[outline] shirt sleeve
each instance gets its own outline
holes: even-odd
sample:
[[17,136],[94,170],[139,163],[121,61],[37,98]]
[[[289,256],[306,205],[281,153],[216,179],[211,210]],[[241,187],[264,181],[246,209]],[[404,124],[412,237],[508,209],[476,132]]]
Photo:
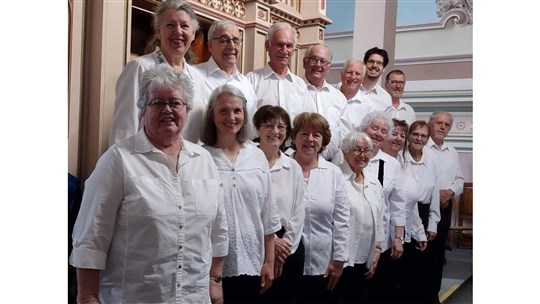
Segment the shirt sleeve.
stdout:
[[[440,195],[438,187],[434,186],[432,191],[430,207],[429,220],[427,231],[433,232],[437,233],[437,226],[441,218],[440,209]],[[438,180],[438,179],[437,175],[436,175],[435,179]],[[435,184],[436,186],[438,183],[438,181],[436,181]]]
[[78,268],[101,269],[105,269],[107,254],[114,230],[117,212],[120,207],[123,198],[124,180],[123,168],[121,159],[116,149],[112,148],[103,154],[97,163],[94,171],[85,184],[85,188],[80,210],[74,228],[72,237],[73,241],[73,250],[70,259],[70,264]]
[[140,119],[139,114],[140,110],[137,106],[137,102],[139,98],[139,86],[141,74],[143,73],[143,68],[138,61],[134,60],[126,65],[118,79],[116,85],[116,96],[112,124],[109,139],[109,146],[111,146],[115,143],[123,140],[136,134],[139,128]]
[[286,232],[282,238],[292,243],[292,247],[291,254],[295,252],[298,247],[302,234],[304,224],[305,214],[305,202],[303,198],[304,194],[304,186],[302,173],[300,168],[298,166],[298,171],[292,169],[295,167],[291,167],[291,173],[296,173],[296,180],[294,184],[290,186],[294,187],[294,190],[292,208],[291,216],[287,223],[285,228]]
[[349,247],[350,221],[350,202],[349,202],[345,185],[345,180],[343,174],[336,168],[337,173],[335,173],[336,183],[335,195],[334,197],[335,201],[333,217],[334,222],[333,225],[333,260],[347,262],[348,260]]
[[222,257],[228,255],[228,225],[226,213],[224,205],[224,197],[223,184],[221,181],[219,186],[218,201],[218,205],[217,214],[212,227],[211,235],[212,243],[213,257]]

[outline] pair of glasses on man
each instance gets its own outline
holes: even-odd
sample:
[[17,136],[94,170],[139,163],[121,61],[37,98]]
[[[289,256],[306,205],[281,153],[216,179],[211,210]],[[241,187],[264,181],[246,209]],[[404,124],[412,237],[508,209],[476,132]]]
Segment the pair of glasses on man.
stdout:
[[181,111],[186,104],[182,99],[174,98],[167,101],[159,99],[154,99],[147,103],[153,110],[159,111],[163,111],[165,107],[165,106],[169,106],[170,109],[174,111]]
[[228,45],[231,41],[236,45],[240,45],[243,41],[241,38],[237,37],[230,38],[230,37],[225,36],[221,36],[210,40],[218,40],[219,44],[223,46],[224,46]]
[[318,63],[319,61],[321,64],[322,65],[326,65],[330,63],[330,61],[323,58],[320,58],[316,56],[312,56],[310,57],[306,57],[306,59],[308,59],[310,63],[314,65]]

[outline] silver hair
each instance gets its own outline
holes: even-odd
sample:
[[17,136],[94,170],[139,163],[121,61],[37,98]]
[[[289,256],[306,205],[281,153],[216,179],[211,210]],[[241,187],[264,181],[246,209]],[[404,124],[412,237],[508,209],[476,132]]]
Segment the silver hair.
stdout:
[[208,40],[211,40],[215,38],[214,35],[215,31],[218,29],[224,29],[234,27],[232,28],[237,28],[236,24],[229,20],[223,19],[222,20],[218,20],[213,23],[210,27],[207,34],[208,34]]
[[452,128],[453,124],[453,115],[451,113],[443,111],[438,111],[431,114],[429,121],[430,126],[432,122],[439,114],[444,114],[449,116],[450,120],[450,128]]
[[296,48],[297,44],[297,34],[295,30],[289,23],[283,22],[277,22],[272,25],[268,31],[268,33],[266,41],[271,44],[272,40],[274,34],[277,29],[285,29],[289,30],[293,33],[294,41],[294,48]]
[[343,72],[345,70],[350,63],[355,62],[360,62],[364,67],[365,65],[365,64],[362,59],[349,58],[351,59],[347,59],[344,64],[342,68]]
[[139,99],[137,102],[137,107],[142,110],[149,101],[150,94],[154,89],[161,88],[179,90],[182,92],[186,106],[188,111],[193,108],[194,90],[190,79],[182,73],[173,69],[170,65],[164,63],[152,67],[144,72],[143,72],[139,89]]
[[354,150],[360,141],[362,140],[366,141],[367,145],[370,150],[373,150],[373,145],[371,139],[366,133],[355,130],[354,130],[350,132],[343,138],[341,145],[341,149],[343,153],[345,153],[349,151]]
[[329,46],[319,43],[311,45],[306,49],[305,55],[304,59],[305,59],[310,56],[311,56],[311,53],[314,47],[318,46],[322,46],[326,48],[328,50],[329,54],[329,61],[332,62],[333,56],[332,52],[331,51],[328,47]]
[[163,12],[168,9],[174,9],[178,11],[182,10],[186,12],[189,16],[192,22],[195,32],[199,31],[199,25],[197,17],[191,5],[187,1],[183,0],[165,0],[160,3],[156,9],[153,22],[154,28],[158,28],[163,16]]
[[387,113],[383,111],[375,111],[366,115],[363,119],[360,125],[355,129],[362,132],[364,132],[374,119],[379,118],[383,120],[387,124],[388,128],[387,137],[386,135],[386,140],[390,139],[394,125],[393,121]]

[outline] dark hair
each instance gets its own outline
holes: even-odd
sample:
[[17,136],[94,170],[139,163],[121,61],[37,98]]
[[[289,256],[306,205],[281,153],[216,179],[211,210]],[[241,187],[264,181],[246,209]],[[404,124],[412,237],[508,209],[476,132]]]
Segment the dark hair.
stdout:
[[[257,110],[253,117],[253,125],[257,130],[265,123],[281,119],[285,123],[286,127],[286,131],[285,140],[280,147],[280,151],[285,149],[285,144],[290,137],[292,130],[291,122],[290,117],[286,110],[279,106],[268,105],[264,105]],[[260,142],[260,138],[258,137],[253,140],[256,142]]]
[[381,49],[377,47],[373,47],[365,52],[364,59],[364,63],[368,64],[367,63],[367,60],[368,62],[370,56],[374,54],[377,54],[383,57],[383,67],[385,67],[388,65],[389,61],[389,57],[387,51],[383,49]]
[[213,91],[209,99],[207,108],[205,112],[202,132],[200,140],[205,144],[213,147],[217,142],[217,130],[214,120],[214,112],[215,104],[218,98],[223,95],[227,95],[232,96],[238,99],[242,102],[244,117],[243,125],[236,135],[236,139],[241,143],[245,142],[249,136],[251,128],[251,124],[249,120],[246,105],[247,101],[241,90],[234,86],[227,84],[218,87]]
[[296,145],[295,147],[294,141],[299,131],[304,128],[311,127],[318,131],[323,137],[321,150],[317,152],[320,154],[326,147],[329,143],[331,138],[331,133],[328,121],[321,115],[317,113],[313,112],[304,112],[295,116],[293,123],[294,126],[291,134],[292,142],[291,144],[292,148],[296,150]]
[[403,75],[405,79],[405,75],[403,71],[399,70],[395,69],[397,70],[393,70],[389,72],[386,76],[386,82],[389,82],[390,78],[390,77],[392,74]]

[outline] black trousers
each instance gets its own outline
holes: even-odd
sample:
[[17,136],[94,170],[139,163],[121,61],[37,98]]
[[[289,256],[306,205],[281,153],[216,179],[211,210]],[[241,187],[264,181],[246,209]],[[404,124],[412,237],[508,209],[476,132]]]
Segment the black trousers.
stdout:
[[335,289],[339,295],[339,303],[368,303],[368,282],[365,278],[365,275],[368,270],[365,263],[361,264],[356,264],[352,267],[345,267],[343,271],[342,275]]
[[296,298],[297,303],[338,303],[339,299],[339,294],[335,288],[333,291],[327,290],[328,278],[323,278],[323,275],[315,276],[307,276],[303,275],[299,282],[299,291]]
[[223,294],[225,303],[257,303],[259,295],[260,287],[260,276],[256,276],[240,275],[242,276],[228,277],[223,277]]
[[436,238],[428,245],[431,247],[430,256],[432,267],[430,270],[430,285],[433,301],[437,304],[438,298],[438,294],[440,290],[442,281],[444,262],[446,250],[446,244],[451,223],[452,207],[452,201],[450,201],[446,208],[441,209],[441,219],[438,225]]

